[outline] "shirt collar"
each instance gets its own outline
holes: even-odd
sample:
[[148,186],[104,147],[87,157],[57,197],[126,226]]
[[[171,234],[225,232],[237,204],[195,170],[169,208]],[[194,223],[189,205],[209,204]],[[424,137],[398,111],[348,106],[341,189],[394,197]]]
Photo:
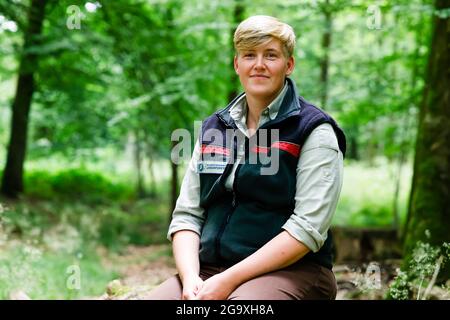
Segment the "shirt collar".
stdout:
[[269,111],[269,115],[271,120],[274,120],[276,117],[279,111],[281,104],[288,89],[288,86],[286,80],[283,88],[276,98],[271,102],[267,108]]
[[[236,121],[240,121],[244,118],[245,119],[247,112],[248,106],[247,108],[246,95],[242,94],[234,103],[229,110],[231,117]],[[270,119],[271,120],[275,119],[278,114],[282,102],[285,96],[288,89],[288,85],[286,80],[283,88],[277,96],[263,111],[268,110]]]

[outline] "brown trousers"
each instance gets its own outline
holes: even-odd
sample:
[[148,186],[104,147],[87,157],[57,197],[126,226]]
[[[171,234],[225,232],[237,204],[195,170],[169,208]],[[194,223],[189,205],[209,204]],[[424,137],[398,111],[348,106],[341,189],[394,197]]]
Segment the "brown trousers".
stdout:
[[[242,284],[233,291],[228,298],[228,300],[311,300],[324,299],[331,300],[335,299],[337,290],[336,280],[332,271],[315,263],[300,260],[288,267],[259,276]],[[147,298],[150,300],[180,300],[182,293],[182,285],[178,275],[174,275],[152,290]],[[204,280],[227,269],[210,266],[201,266],[200,273],[200,277]]]

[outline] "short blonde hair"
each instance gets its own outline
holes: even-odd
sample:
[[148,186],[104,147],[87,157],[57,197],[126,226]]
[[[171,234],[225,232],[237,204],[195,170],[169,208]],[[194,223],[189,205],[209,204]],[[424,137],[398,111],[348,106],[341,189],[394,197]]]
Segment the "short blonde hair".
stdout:
[[268,42],[275,38],[281,41],[283,46],[284,52],[287,57],[292,57],[294,49],[296,37],[292,27],[289,25],[280,21],[274,17],[262,15],[255,15],[257,16],[252,16],[241,22],[238,26],[234,34],[234,46],[237,52],[244,50],[248,50]]

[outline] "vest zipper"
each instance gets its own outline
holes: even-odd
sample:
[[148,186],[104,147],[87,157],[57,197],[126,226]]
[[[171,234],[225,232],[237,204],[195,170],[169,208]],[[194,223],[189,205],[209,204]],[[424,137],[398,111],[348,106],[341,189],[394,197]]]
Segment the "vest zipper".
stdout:
[[[225,229],[230,220],[231,216],[235,210],[237,205],[236,196],[236,179],[241,166],[242,165],[238,164],[234,176],[232,195],[232,205],[230,210],[226,213],[226,217],[222,223],[217,236],[215,240],[216,253],[216,257],[218,261],[223,262],[224,260],[221,254],[221,247],[220,243]],[[271,125],[282,121],[291,116],[291,112],[287,115],[279,119],[275,119],[266,123],[257,130]],[[234,140],[234,154],[235,156],[234,161],[238,160],[237,159],[237,139],[235,135]],[[232,164],[228,164],[221,178],[223,180],[227,172],[233,167],[234,163]],[[228,125],[221,117],[219,117],[227,126],[234,129],[238,129],[235,125],[233,126]],[[244,155],[244,161],[246,158],[245,153]],[[245,141],[249,138],[245,137]]]
[[[230,210],[226,213],[226,217],[222,223],[222,224],[217,235],[215,243],[216,251],[216,257],[218,261],[222,261],[224,260],[221,254],[220,245],[221,239],[223,235],[224,231],[226,227],[229,222],[231,216],[235,210],[236,206],[237,206],[236,199],[235,185],[236,181],[236,177],[239,170],[241,166],[240,167],[239,163],[234,174],[235,175],[233,183],[232,192],[232,199],[231,206]],[[237,138],[235,135],[233,143],[234,155],[234,161],[237,161]],[[233,164],[229,164],[231,168],[232,167],[234,166],[234,162]]]
[[232,206],[230,210],[226,213],[226,217],[222,224],[218,234],[216,238],[216,244],[215,242],[216,248],[216,256],[219,262],[224,260],[221,254],[220,242],[226,227],[229,222],[231,216],[235,210],[236,208],[236,195],[234,190],[233,189],[232,196]]

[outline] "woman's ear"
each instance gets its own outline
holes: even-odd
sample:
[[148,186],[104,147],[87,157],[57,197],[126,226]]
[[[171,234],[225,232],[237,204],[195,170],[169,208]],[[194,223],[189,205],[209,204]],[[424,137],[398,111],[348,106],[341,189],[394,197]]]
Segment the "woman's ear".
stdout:
[[289,76],[293,72],[295,64],[295,60],[293,56],[292,56],[288,58],[287,65],[286,76]]

